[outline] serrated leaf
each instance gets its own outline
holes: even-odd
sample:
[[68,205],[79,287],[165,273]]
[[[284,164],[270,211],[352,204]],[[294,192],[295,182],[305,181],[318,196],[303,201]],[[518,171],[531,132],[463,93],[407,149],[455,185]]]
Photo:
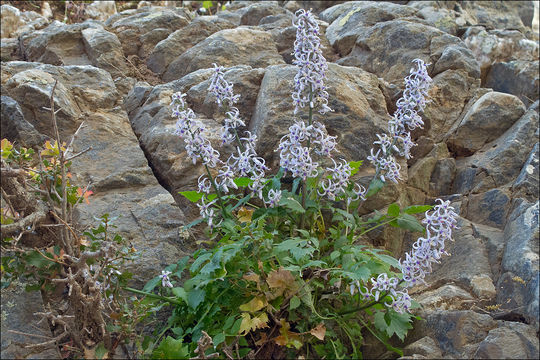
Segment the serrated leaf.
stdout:
[[187,293],[183,287],[175,287],[171,289],[172,293],[177,297],[187,302]]
[[351,176],[355,175],[359,170],[359,167],[362,165],[363,161],[359,160],[361,161],[353,161],[349,162],[349,166],[350,166],[352,170],[351,171]]
[[295,212],[300,213],[305,213],[305,210],[299,202],[293,198],[282,198],[279,204]]
[[203,197],[204,193],[202,193],[195,191],[182,191],[178,193],[182,195],[191,202],[197,202]]
[[408,214],[401,214],[396,220],[396,224],[401,228],[413,231],[420,232],[424,232],[424,228],[420,222],[413,216]]
[[191,272],[197,272],[200,267],[205,261],[209,260],[212,256],[212,254],[210,253],[205,253],[197,257],[191,266],[190,269]]
[[381,180],[378,178],[376,178],[372,180],[368,188],[366,195],[366,197],[370,197],[374,195],[384,187],[385,183]]
[[266,313],[262,313],[252,318],[249,313],[242,313],[241,318],[242,316],[242,322],[240,328],[239,333],[245,335],[249,332],[253,330],[264,328],[268,327],[268,316]]
[[409,206],[404,209],[403,210],[404,213],[408,214],[412,214],[423,213],[433,208],[429,205],[412,205],[414,206]]
[[395,217],[399,216],[400,212],[400,208],[398,204],[394,203],[388,207],[387,214],[390,216]]
[[386,322],[389,323],[388,327],[386,328],[386,332],[389,336],[396,335],[403,341],[405,336],[409,329],[413,329],[411,323],[412,315],[405,313],[401,314],[396,312],[390,309],[385,316]]

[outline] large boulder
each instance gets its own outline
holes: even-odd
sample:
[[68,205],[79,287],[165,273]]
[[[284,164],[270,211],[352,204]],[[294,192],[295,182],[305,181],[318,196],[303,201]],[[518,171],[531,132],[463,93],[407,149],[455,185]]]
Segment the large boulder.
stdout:
[[465,115],[462,120],[451,133],[447,141],[448,145],[454,153],[459,154],[469,155],[481,149],[485,144],[494,140],[500,136],[518,120],[524,113],[526,109],[522,102],[515,96],[497,92],[489,92],[478,99]]
[[[376,76],[357,68],[347,67],[329,63],[326,84],[329,94],[329,105],[334,111],[321,116],[315,111],[314,120],[323,122],[331,135],[337,136],[338,147],[342,156],[348,159],[364,159],[369,155],[372,144],[376,139],[376,133],[381,133],[385,131],[389,119],[383,95],[379,88],[379,82]],[[279,154],[273,152],[278,146],[280,138],[288,132],[288,128],[294,123],[293,106],[291,95],[293,88],[293,80],[298,68],[291,65],[268,66],[261,84],[254,113],[250,123],[250,130],[258,136],[259,140],[257,146],[258,152],[269,160],[274,168],[279,162]],[[307,110],[300,113],[297,117],[307,121]]]
[[[401,84],[403,77],[408,75],[412,60],[419,58],[428,63],[433,63],[433,68],[430,72],[431,77],[450,69],[456,70],[464,69],[470,77],[477,78],[481,75],[479,66],[470,50],[466,47],[460,39],[443,32],[433,27],[416,22],[397,19],[374,24],[358,34],[351,52],[346,56],[338,60],[338,64],[360,67],[379,76],[392,83]],[[341,21],[337,19],[333,23]]]
[[84,45],[85,51],[91,62],[95,66],[107,70],[113,77],[120,76],[124,76],[127,72],[127,67],[123,57],[122,46],[116,35],[103,29],[95,28],[87,28],[82,31],[82,38]]
[[165,72],[172,61],[181,55],[187,50],[216,32],[221,30],[236,27],[231,22],[214,15],[215,16],[202,16],[196,18],[186,26],[173,32],[165,39],[159,42],[149,54],[146,63],[149,69],[156,73],[161,75]]
[[173,32],[189,24],[191,17],[187,10],[183,8],[172,8],[144,7],[136,11],[127,13],[126,17],[121,12],[119,17],[112,16],[106,22],[117,36],[122,44],[124,55],[137,55],[141,58],[145,58],[155,46],[160,41],[166,38]]
[[531,150],[537,141],[538,115],[537,110],[531,108],[501,136],[495,140],[487,144],[480,150],[472,156],[456,159],[457,172],[453,185],[453,193],[483,192],[509,183],[515,180],[519,174]]
[[495,91],[507,93],[517,96],[526,106],[530,106],[533,102],[538,100],[540,83],[539,72],[539,61],[514,60],[507,62],[499,62],[492,65],[485,79],[485,86],[491,88]]
[[186,51],[172,62],[163,75],[163,80],[167,82],[178,79],[196,70],[212,67],[213,62],[228,67],[236,65],[248,65],[254,68],[264,68],[270,65],[282,64],[284,61],[277,51],[276,46],[270,34],[266,32],[244,27],[239,27],[234,29],[225,29],[213,34]]
[[32,147],[42,145],[45,141],[45,137],[36,130],[34,126],[25,119],[21,108],[15,100],[8,96],[1,95],[1,125],[0,138],[6,138],[12,142],[16,141],[26,147]]

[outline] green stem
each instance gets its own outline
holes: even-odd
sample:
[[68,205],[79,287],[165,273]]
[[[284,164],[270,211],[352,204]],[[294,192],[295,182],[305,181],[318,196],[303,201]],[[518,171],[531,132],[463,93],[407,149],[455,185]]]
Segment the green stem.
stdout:
[[155,294],[128,287],[123,287],[124,290],[134,293],[146,296],[152,298],[160,299],[161,300],[177,305],[183,305],[183,303],[173,299],[162,296]]
[[379,227],[389,223],[395,220],[396,219],[394,216],[393,218],[387,221],[380,223],[379,224],[364,231],[357,236],[361,236]]

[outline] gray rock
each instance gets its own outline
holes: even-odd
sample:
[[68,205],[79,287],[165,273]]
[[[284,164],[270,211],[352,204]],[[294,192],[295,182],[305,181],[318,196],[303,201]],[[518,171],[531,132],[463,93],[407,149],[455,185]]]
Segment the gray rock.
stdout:
[[[234,93],[240,95],[239,101],[235,105],[240,111],[240,115],[247,126],[252,117],[259,90],[265,71],[259,68],[253,69],[249,66],[244,65],[240,65],[226,69],[224,77],[233,87]],[[192,87],[186,94],[186,99],[192,104],[192,110],[209,118],[219,119],[223,119],[225,115],[222,109],[218,107],[215,97],[208,91],[210,84],[210,79],[207,79]]]
[[[325,16],[330,25],[325,33],[331,45],[343,56],[348,55],[352,49],[357,39],[366,33],[375,24],[406,17],[416,16],[417,10],[411,7],[385,2],[374,3],[370,2],[354,2],[349,4],[341,4],[326,10],[328,11],[337,7],[341,8],[334,10],[332,16]],[[330,21],[338,11],[342,14],[331,21]]]
[[[464,56],[453,68],[465,70],[469,76],[476,78],[480,75],[479,68],[475,65],[473,55],[466,48],[459,38],[447,34],[431,26],[399,19],[377,23],[359,34],[353,48],[349,54],[338,61],[339,64],[360,67],[381,77],[390,82],[401,84],[404,78],[409,72],[412,60],[418,58],[435,65],[448,46],[455,45],[452,51],[446,52],[449,57],[456,51]],[[438,73],[430,70],[430,75],[435,77]],[[442,65],[441,71],[446,68]],[[340,21],[335,19],[334,23]]]
[[472,223],[473,233],[475,237],[481,239],[485,245],[488,252],[488,256],[493,276],[493,280],[496,282],[500,276],[502,256],[505,244],[502,230],[485,225]]
[[52,337],[51,330],[47,322],[36,324],[40,317],[34,316],[33,313],[45,311],[41,295],[39,291],[26,292],[24,289],[25,284],[20,282],[14,282],[9,288],[2,289],[1,304],[2,313],[1,330],[2,334],[1,339],[1,350],[0,355],[2,359],[55,359],[62,358],[55,343],[44,348],[26,349],[24,345],[40,343],[42,339],[32,338],[22,335],[10,332],[7,330],[13,330],[21,332],[43,336]]
[[448,145],[452,152],[467,156],[481,149],[485,144],[494,140],[500,136],[518,120],[522,116],[525,111],[525,107],[521,101],[516,97],[512,95],[496,92],[491,92],[482,96],[468,111],[457,127],[448,138]]
[[514,197],[523,197],[532,202],[538,196],[539,188],[539,144],[536,143],[523,167],[520,173],[516,179],[512,187],[512,190]]
[[530,152],[537,140],[535,133],[538,128],[538,114],[536,110],[530,109],[501,136],[494,141],[484,146],[484,148],[472,156],[456,160],[457,172],[453,187],[453,193],[481,192],[513,182],[519,174]]
[[470,293],[458,286],[451,284],[446,284],[435,289],[422,292],[418,294],[418,290],[413,292],[411,289],[411,294],[414,294],[414,298],[422,307],[423,311],[448,310],[460,310],[466,308],[469,303],[475,299]]
[[451,311],[444,310],[442,311],[437,311],[424,315],[426,324],[422,324],[413,331],[432,337],[438,344],[443,353],[443,357],[458,358],[472,358],[478,347],[478,343],[482,342],[486,337],[491,329],[495,329],[498,323],[486,314],[480,314],[469,310]]
[[258,67],[262,68],[272,65],[283,63],[283,60],[277,51],[275,44],[270,34],[266,32],[242,27],[232,29],[225,29],[213,34],[203,41],[190,48],[172,62],[167,69],[163,76],[163,80],[169,82],[173,80],[178,79],[198,69],[210,68],[214,62],[227,67],[237,65],[248,65],[254,68]]
[[127,71],[126,64],[123,57],[122,46],[116,35],[103,29],[93,28],[89,28],[82,30],[82,37],[86,53],[90,59],[92,65],[102,68],[109,72],[113,77],[120,76],[124,76]]
[[441,73],[446,70],[453,69],[451,70],[463,69],[471,76],[476,78],[480,76],[480,68],[478,63],[469,49],[461,44],[448,45],[443,51],[441,55],[435,64],[432,72],[435,74]]
[[142,58],[146,57],[150,51],[154,48],[157,43],[165,38],[171,33],[189,24],[190,17],[186,9],[180,8],[162,8],[146,7],[139,9],[140,11],[128,16],[120,18],[112,22],[110,26],[113,32],[115,32],[122,44],[124,55],[137,55]]
[[339,17],[345,13],[348,13],[352,9],[362,5],[365,2],[359,1],[348,1],[343,3],[332,6],[326,9],[319,14],[320,19],[329,23],[330,24]]
[[539,86],[539,61],[530,61],[516,60],[514,61],[496,63],[492,65],[486,77],[485,86],[497,91],[515,95],[528,107],[539,98],[538,90]]
[[479,26],[469,27],[463,36],[463,40],[467,46],[472,52],[480,65],[482,74],[482,78],[485,78],[492,64],[500,62],[507,62],[516,60],[529,61],[534,61],[538,60],[538,42],[526,38],[521,31],[513,30],[492,30],[486,31],[485,27]]
[[510,209],[510,198],[508,193],[502,189],[496,188],[480,194],[472,194],[468,196],[468,200],[464,216],[468,219],[475,223],[479,223],[500,229],[503,229],[505,225],[507,216]]
[[472,226],[470,221],[460,217],[458,223],[460,229],[454,230],[453,235],[454,241],[445,243],[445,250],[452,256],[444,257],[440,264],[433,265],[433,271],[430,275],[426,276],[426,281],[430,284],[446,284],[452,282],[461,286],[467,289],[472,286],[471,281],[477,276],[487,276],[492,278],[491,268],[486,247],[480,238],[475,236]]
[[[348,159],[365,159],[369,153],[376,134],[386,129],[388,118],[384,98],[378,86],[379,83],[377,77],[360,69],[341,66],[330,63],[325,84],[328,88],[329,96],[329,105],[334,111],[321,116],[315,112],[313,120],[324,122],[330,135],[337,136],[338,147],[344,157]],[[296,66],[286,65],[268,67],[263,78],[257,100],[254,113],[250,123],[250,131],[254,132],[259,138],[257,146],[258,152],[270,161],[270,167],[277,168],[279,155],[273,151],[277,147],[280,138],[288,132],[289,126],[293,124],[293,103],[290,96],[293,86],[293,79],[297,71]],[[307,111],[302,111],[296,116],[307,120]]]
[[290,13],[290,12],[277,4],[277,2],[256,2],[244,8],[243,14],[241,18],[240,24],[243,25],[254,26],[259,25],[259,22],[264,18],[268,16],[282,14]]
[[[538,199],[534,204],[526,201],[517,201],[514,209],[510,215],[504,231],[504,236],[506,244],[502,260],[502,275],[498,283],[499,289],[497,299],[498,303],[503,305],[503,309],[514,309],[517,314],[522,314],[538,325],[539,297],[539,284],[540,280],[539,269],[539,204]],[[517,282],[514,276],[518,276],[521,280]]]
[[42,62],[54,65],[91,65],[91,61],[86,53],[82,35],[83,30],[88,28],[103,29],[102,25],[94,21],[87,21],[83,23],[73,24],[68,25],[55,20],[48,27],[33,35],[25,49],[27,59],[30,61]]
[[442,353],[436,342],[432,337],[426,336],[421,339],[414,342],[406,346],[403,350],[404,356],[412,356],[416,354],[424,356],[428,358],[442,358]]
[[539,357],[539,351],[538,338],[535,330],[532,326],[517,322],[505,321],[499,321],[497,328],[490,330],[486,338],[480,344],[473,357],[476,359],[493,359],[497,358],[512,359],[533,359]]
[[429,193],[435,196],[444,195],[450,195],[452,186],[456,172],[456,164],[455,159],[449,157],[437,161],[433,170],[429,183]]
[[1,133],[0,138],[6,138],[12,142],[16,141],[23,146],[28,147],[32,147],[42,145],[45,141],[45,137],[36,130],[32,124],[31,124],[25,119],[20,106],[15,100],[8,96],[1,96]]
[[204,16],[196,18],[186,26],[172,33],[165,39],[159,42],[149,54],[146,62],[149,69],[158,74],[163,74],[167,69],[170,63],[176,58],[182,54],[187,50],[212,34],[223,29],[233,28],[234,24],[217,16]]
[[14,38],[12,39],[9,38],[5,39],[1,39],[0,44],[0,61],[4,62],[10,61],[19,60],[20,55],[19,46],[19,41]]
[[452,8],[452,3],[443,3],[435,1],[410,1],[406,5],[418,9],[418,15],[427,21],[430,25],[450,34],[456,36],[457,33],[460,26],[460,20],[457,20],[462,16]]
[[529,22],[529,18],[534,12],[533,3],[527,1],[501,2],[479,1],[481,2],[467,2],[462,4],[463,10],[475,19],[475,24],[484,26],[490,29],[512,29],[525,30],[522,16],[528,24]]

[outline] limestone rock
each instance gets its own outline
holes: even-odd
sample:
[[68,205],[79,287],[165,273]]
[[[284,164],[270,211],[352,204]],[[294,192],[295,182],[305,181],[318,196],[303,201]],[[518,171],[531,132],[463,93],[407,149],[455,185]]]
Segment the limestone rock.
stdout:
[[171,62],[190,48],[214,33],[224,29],[233,28],[234,24],[217,16],[205,16],[196,18],[186,26],[172,33],[165,39],[159,42],[150,53],[147,60],[147,67],[156,73],[162,74],[166,71]]
[[471,107],[455,130],[448,139],[448,144],[453,152],[469,155],[481,149],[485,144],[494,140],[501,135],[517,121],[522,116],[526,109],[522,102],[516,97],[512,95],[496,92],[491,92],[484,95]]
[[163,80],[169,82],[173,80],[178,79],[198,69],[211,68],[213,63],[228,67],[236,65],[248,65],[255,68],[258,67],[262,68],[272,65],[283,63],[283,60],[278,53],[274,42],[271,36],[266,32],[243,27],[232,29],[225,29],[213,34],[189,49],[171,63],[167,69],[163,76]]
[[483,275],[479,275],[481,276],[476,276],[472,278],[471,282],[471,286],[474,293],[477,297],[485,299],[489,299],[494,298],[496,294],[496,290],[492,280],[489,276]]
[[415,300],[421,305],[424,311],[445,310],[460,310],[467,307],[467,303],[475,299],[470,293],[458,286],[451,284],[447,284],[432,290],[425,291],[419,294],[415,293],[414,296]]
[[539,96],[538,89],[540,85],[539,72],[539,60],[533,61],[515,60],[513,61],[496,63],[492,65],[486,76],[485,86],[491,88],[495,91],[511,94],[516,96],[528,107],[535,101],[537,101]]
[[13,36],[20,26],[24,25],[20,10],[8,4],[5,4],[0,7],[1,29],[1,38],[8,38]]
[[405,356],[412,356],[416,354],[424,356],[427,358],[442,358],[442,353],[438,346],[436,342],[432,337],[426,336],[421,339],[414,342],[414,343],[410,344],[405,347],[403,352]]

